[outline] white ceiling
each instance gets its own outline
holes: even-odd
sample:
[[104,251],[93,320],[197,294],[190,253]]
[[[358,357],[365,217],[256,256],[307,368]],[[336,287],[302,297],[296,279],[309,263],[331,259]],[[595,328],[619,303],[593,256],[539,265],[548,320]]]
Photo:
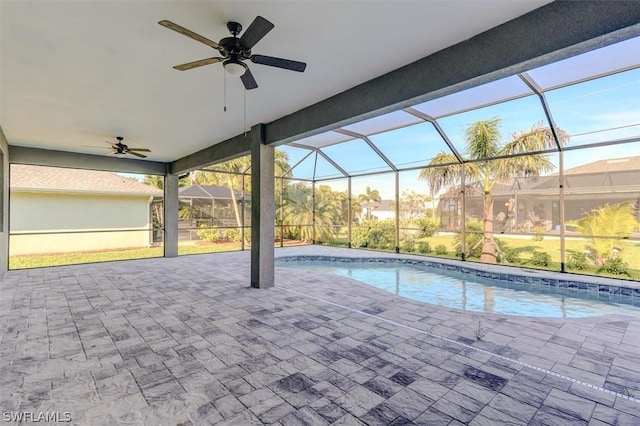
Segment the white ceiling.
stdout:
[[46,1],[0,0],[1,30],[0,124],[10,144],[93,154],[103,152],[83,145],[102,145],[122,135],[129,146],[143,146],[152,149],[149,160],[172,161],[241,133],[245,127],[242,83],[237,79],[227,78],[227,113],[223,112],[224,78],[221,63],[182,72],[172,69],[173,65],[218,55],[211,48],[158,25],[159,20],[168,19],[215,41],[227,36],[226,21],[235,20],[247,27],[257,14],[275,23],[275,28],[253,48],[253,52],[307,62],[307,71],[299,73],[248,63],[260,88],[246,92],[246,126],[269,122],[315,103],[512,19],[549,2],[545,0],[302,1],[275,1]]

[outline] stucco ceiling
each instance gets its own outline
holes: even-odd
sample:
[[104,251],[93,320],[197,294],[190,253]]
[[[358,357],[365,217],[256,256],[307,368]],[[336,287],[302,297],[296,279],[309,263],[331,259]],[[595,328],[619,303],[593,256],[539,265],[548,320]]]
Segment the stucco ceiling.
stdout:
[[[267,123],[466,39],[546,4],[548,0],[312,1],[86,1],[13,1],[1,0],[1,38],[0,123],[10,144],[24,146],[95,154],[103,151],[82,146],[100,146],[122,135],[129,146],[144,146],[152,150],[149,160],[172,161],[241,133],[243,129],[257,123]],[[253,52],[307,62],[307,72],[297,73],[255,64],[249,64],[260,88],[246,92],[246,116],[243,101],[245,92],[239,79],[227,77],[226,94],[228,112],[224,112],[224,73],[220,63],[182,72],[171,69],[174,65],[217,55],[209,47],[160,26],[158,20],[168,19],[215,41],[227,36],[226,21],[235,20],[247,27],[257,14],[275,23],[275,28],[253,48]]]

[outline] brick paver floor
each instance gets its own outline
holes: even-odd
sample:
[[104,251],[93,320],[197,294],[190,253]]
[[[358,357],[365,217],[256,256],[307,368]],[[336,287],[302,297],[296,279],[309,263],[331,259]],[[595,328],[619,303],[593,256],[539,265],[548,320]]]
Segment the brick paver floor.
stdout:
[[[169,425],[244,424],[316,425],[339,424],[395,425],[406,424],[443,425],[640,424],[640,318],[609,316],[572,320],[531,318],[456,311],[405,299],[348,279],[299,271],[277,270],[276,288],[261,290],[249,288],[249,252],[219,254],[10,271],[0,283],[0,414],[5,422],[10,416],[69,415],[72,424],[92,425],[111,424]],[[277,250],[276,255],[303,253],[358,255],[359,251],[314,247]],[[486,335],[479,341],[474,336],[480,320]]]

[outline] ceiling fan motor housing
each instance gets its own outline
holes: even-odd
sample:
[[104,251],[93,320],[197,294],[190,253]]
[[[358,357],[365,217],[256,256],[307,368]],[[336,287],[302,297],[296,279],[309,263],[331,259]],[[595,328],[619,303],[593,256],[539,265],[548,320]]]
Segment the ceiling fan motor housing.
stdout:
[[232,57],[236,55],[238,59],[242,60],[247,59],[251,56],[251,49],[243,50],[239,43],[239,39],[235,37],[228,37],[224,38],[218,43],[220,47],[220,51],[224,57]]
[[238,22],[230,21],[231,22],[227,22],[227,28],[229,31],[234,37],[238,35],[242,30],[242,26]]

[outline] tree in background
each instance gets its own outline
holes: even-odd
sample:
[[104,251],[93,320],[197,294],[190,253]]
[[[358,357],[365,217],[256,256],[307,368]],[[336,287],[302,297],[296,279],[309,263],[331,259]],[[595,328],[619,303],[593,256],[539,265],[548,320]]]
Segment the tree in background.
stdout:
[[428,195],[418,193],[413,190],[406,190],[402,192],[400,199],[400,212],[405,212],[406,216],[408,217],[425,215],[428,203],[434,199]]
[[[527,131],[514,134],[509,142],[502,143],[499,129],[501,120],[497,117],[487,120],[477,121],[469,126],[465,133],[465,155],[470,162],[465,163],[465,183],[479,181],[483,190],[483,237],[478,244],[482,244],[480,261],[496,263],[496,252],[499,248],[493,234],[493,205],[491,190],[496,182],[516,177],[532,177],[551,171],[554,167],[547,155],[530,153],[555,147],[556,143],[551,129],[537,124]],[[428,182],[432,195],[437,194],[441,189],[461,183],[462,167],[452,153],[441,152],[432,159],[427,168],[421,170],[419,178]],[[570,136],[564,130],[557,129],[558,143],[565,145]],[[475,247],[470,247],[468,251],[472,251]]]
[[302,181],[287,185],[287,196],[284,202],[284,212],[283,223],[287,234],[302,241],[310,241],[314,239],[313,229],[314,219],[315,219],[315,239],[319,241],[330,241],[334,239],[336,234],[336,224],[345,222],[345,208],[347,197],[344,192],[334,191],[328,185],[317,185],[315,192],[315,218],[314,213],[313,189],[310,184]]
[[[190,180],[192,185],[202,185],[225,186],[229,188],[231,197],[236,224],[239,228],[243,226],[241,213],[239,209],[239,204],[236,193],[243,192],[250,195],[251,191],[251,177],[250,173],[251,161],[250,155],[229,160],[212,166],[204,170],[198,170],[191,172]],[[276,177],[281,176],[290,169],[286,152],[276,149],[274,154],[275,158],[275,168],[274,173]],[[281,189],[279,183],[279,179],[276,179],[275,190],[276,200],[279,200]],[[244,233],[248,240],[248,233]]]
[[366,212],[366,220],[371,220],[371,214],[373,207],[373,205],[380,202],[381,198],[378,190],[372,190],[368,185],[364,193],[357,196],[358,200],[361,204],[365,206]]
[[[164,227],[164,215],[163,202],[160,202],[156,197],[151,204],[153,228],[156,229]],[[164,187],[164,176],[158,175],[144,175],[142,182],[146,184],[162,190]],[[179,180],[179,185],[181,182]]]

